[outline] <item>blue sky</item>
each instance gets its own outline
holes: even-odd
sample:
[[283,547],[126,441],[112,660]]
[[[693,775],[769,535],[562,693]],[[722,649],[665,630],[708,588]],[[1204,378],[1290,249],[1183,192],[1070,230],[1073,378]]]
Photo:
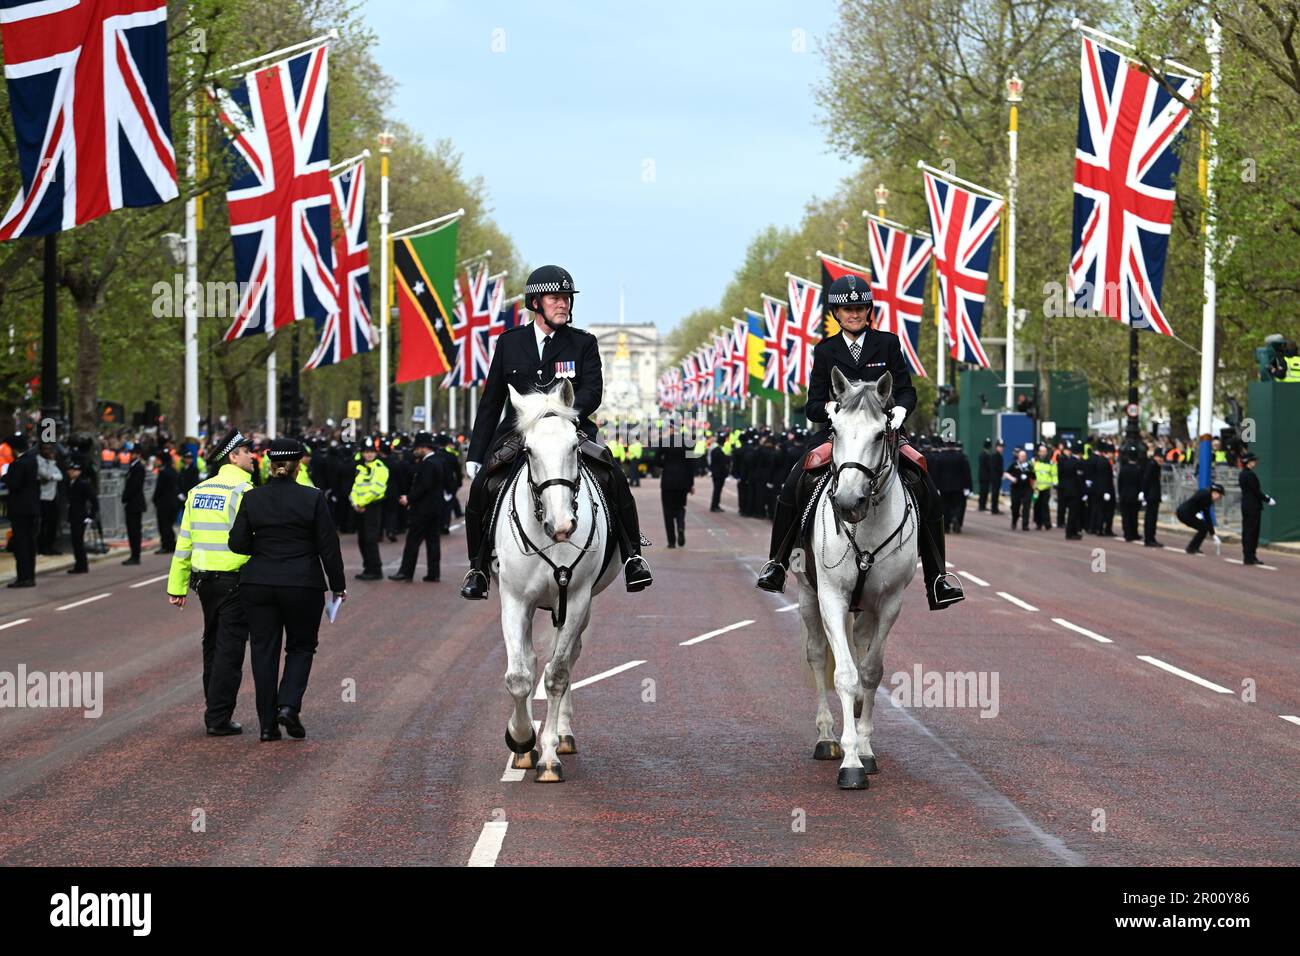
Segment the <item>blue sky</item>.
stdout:
[[[812,92],[825,73],[816,45],[834,23],[837,3],[695,2],[618,3],[439,0],[368,0],[366,19],[379,37],[378,61],[398,82],[394,113],[430,141],[448,136],[462,155],[464,172],[485,179],[495,221],[512,236],[530,265],[556,262],[570,269],[580,290],[575,317],[579,323],[617,321],[619,281],[626,288],[627,322],[654,321],[665,333],[692,309],[716,304],[755,232],[769,224],[796,225],[809,198],[831,194],[852,167],[827,151]],[[794,51],[802,36],[806,52]]]

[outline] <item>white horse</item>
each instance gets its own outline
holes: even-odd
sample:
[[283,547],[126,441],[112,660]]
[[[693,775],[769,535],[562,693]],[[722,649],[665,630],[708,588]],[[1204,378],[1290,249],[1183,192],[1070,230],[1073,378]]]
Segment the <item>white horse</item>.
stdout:
[[[504,682],[515,703],[506,729],[506,744],[515,753],[514,768],[535,769],[537,782],[562,782],[564,773],[558,755],[577,753],[572,727],[571,674],[581,651],[581,638],[590,620],[592,597],[604,589],[619,571],[619,563],[612,560],[601,575],[609,534],[607,502],[579,452],[585,436],[578,430],[573,387],[567,380],[545,393],[522,394],[510,386],[510,397],[516,416],[516,432],[524,440],[524,465],[496,496],[495,561],[491,572],[498,579],[502,627],[508,663]],[[549,705],[538,752],[532,713],[533,690],[536,685],[538,658],[532,635],[533,616],[540,607],[550,609],[551,627],[541,650],[550,656],[543,679]]]
[[[883,674],[885,640],[900,611],[904,591],[916,572],[918,519],[916,504],[899,475],[897,442],[887,426],[892,379],[888,372],[873,383],[851,382],[836,368],[831,383],[833,402],[827,406],[833,433],[832,464],[825,490],[814,502],[809,553],[799,565],[799,606],[807,659],[817,688],[817,743],[813,757],[823,760],[842,759],[837,781],[841,789],[867,789],[869,774],[879,772],[871,743],[874,698]],[[827,646],[834,662],[834,687],[842,705],[843,731],[838,745],[833,738],[834,719],[827,701]],[[815,585],[807,571],[815,571]]]

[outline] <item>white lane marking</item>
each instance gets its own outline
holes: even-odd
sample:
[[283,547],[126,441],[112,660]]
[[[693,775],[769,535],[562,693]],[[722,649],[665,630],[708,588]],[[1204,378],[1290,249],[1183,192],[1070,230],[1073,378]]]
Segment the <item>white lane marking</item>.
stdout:
[[744,620],[713,631],[711,631],[679,643],[679,646],[688,646],[696,644],[711,638],[754,623],[754,620]]
[[1190,672],[1183,670],[1157,658],[1147,655],[1139,655],[1138,658],[1157,667],[1218,693],[1231,694],[1232,690],[1204,679]]
[[449,525],[449,531],[454,531],[463,526],[464,522],[462,521]]
[[950,569],[955,567],[955,565],[951,562],[949,562],[945,561],[946,568]]
[[786,612],[797,609],[800,606],[796,603],[788,604],[780,608],[778,608],[776,612],[779,613]]
[[1292,723],[1300,726],[1300,716],[1292,715],[1279,715],[1281,719]]
[[494,820],[485,822],[482,830],[470,856],[467,866],[472,867],[494,867],[502,846],[509,824],[505,821]]
[[997,594],[1009,602],[1018,606],[1027,611],[1035,612],[1039,609],[1006,592],[998,591]]
[[61,611],[71,609],[111,596],[111,592],[107,592],[97,595],[56,608],[56,611]]
[[[514,754],[512,753],[507,759],[506,768],[501,778],[501,782],[517,782],[522,781],[525,777],[527,770],[513,767]],[[533,724],[535,734],[540,730],[542,721],[534,719]]]
[[1053,622],[1061,626],[1101,643],[1114,643],[1112,640],[1085,628],[1076,625],[1069,621],[1062,618],[1052,618]]
[[[1226,562],[1244,566],[1242,559],[1224,558]],[[1276,566],[1272,566],[1265,564],[1257,564],[1256,567],[1269,570],[1277,570]]]
[[0,630],[2,630],[28,622],[32,619],[26,618],[22,618],[0,624]]
[[[576,690],[640,665],[647,662],[643,660],[634,660],[581,680],[571,683],[570,690]],[[547,696],[543,681],[539,679],[539,683],[534,695],[534,700],[545,700]]]
[[169,577],[169,574],[163,574],[128,586],[132,589],[139,588],[165,580]]
[[979,586],[986,587],[990,585],[985,581],[966,571],[962,570],[955,573],[969,580]]
[[1178,552],[1185,552],[1186,548],[1179,548],[1166,545],[1162,547],[1164,550]]

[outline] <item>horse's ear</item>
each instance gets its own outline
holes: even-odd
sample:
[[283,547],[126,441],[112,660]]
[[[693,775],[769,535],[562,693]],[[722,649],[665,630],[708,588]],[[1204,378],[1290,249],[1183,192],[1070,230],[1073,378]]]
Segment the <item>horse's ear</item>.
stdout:
[[517,391],[513,385],[507,384],[510,400],[512,405],[517,415],[521,410],[521,402],[523,397],[521,393]]
[[562,383],[560,390],[560,398],[563,404],[567,407],[573,407],[575,399],[575,392],[571,381],[566,378]]
[[837,402],[842,402],[843,398],[849,387],[850,382],[838,367],[833,367],[831,375],[831,389],[832,395]]
[[882,408],[888,408],[890,399],[892,392],[892,374],[887,371],[875,382],[875,388],[876,396],[880,402]]

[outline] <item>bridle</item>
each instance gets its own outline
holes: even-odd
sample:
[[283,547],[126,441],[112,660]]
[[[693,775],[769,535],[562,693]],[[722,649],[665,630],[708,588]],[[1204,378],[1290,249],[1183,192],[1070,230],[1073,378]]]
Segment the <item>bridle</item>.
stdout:
[[873,506],[880,503],[888,489],[888,481],[897,471],[899,440],[899,433],[889,426],[887,420],[884,439],[881,443],[880,459],[874,469],[858,461],[850,461],[834,464],[834,470],[831,476],[829,492],[833,496],[838,488],[838,482],[842,473],[852,469],[861,471],[867,478],[870,501]]
[[531,454],[525,445],[525,468],[527,481],[533,504],[533,513],[537,521],[542,522],[544,515],[544,510],[541,498],[542,493],[547,487],[558,485],[569,488],[571,493],[570,507],[576,514],[581,476],[580,470],[576,479],[559,478],[547,479],[539,483],[535,482],[531,473]]

